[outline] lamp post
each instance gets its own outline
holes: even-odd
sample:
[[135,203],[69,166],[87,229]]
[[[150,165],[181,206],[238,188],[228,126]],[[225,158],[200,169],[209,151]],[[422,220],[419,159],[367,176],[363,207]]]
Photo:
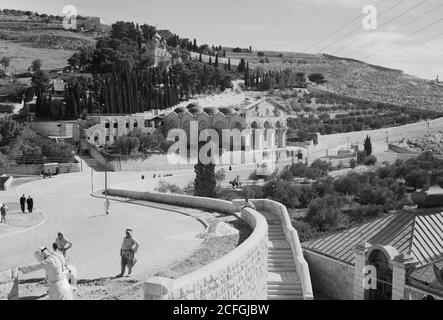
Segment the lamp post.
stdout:
[[107,144],[107,140],[105,143],[105,149],[104,147],[105,151],[105,195],[107,198],[108,194],[107,179],[107,149],[108,145]]

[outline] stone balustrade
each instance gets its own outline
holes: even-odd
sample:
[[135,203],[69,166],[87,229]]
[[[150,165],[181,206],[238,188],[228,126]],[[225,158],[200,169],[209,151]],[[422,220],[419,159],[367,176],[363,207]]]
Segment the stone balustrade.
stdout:
[[[291,223],[291,221],[286,207],[280,203],[266,199],[257,199],[255,200],[250,200],[254,205],[258,211],[263,210],[275,214],[281,221],[286,240],[290,245],[297,271],[301,284],[303,296],[304,300],[313,300],[313,292],[310,275],[308,264],[304,258],[302,249],[297,232]],[[233,203],[234,211],[238,209],[241,205],[244,205],[244,200],[234,200]]]

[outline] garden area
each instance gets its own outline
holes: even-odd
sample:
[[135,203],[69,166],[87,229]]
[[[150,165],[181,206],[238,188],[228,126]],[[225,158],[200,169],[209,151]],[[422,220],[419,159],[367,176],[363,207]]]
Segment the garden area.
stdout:
[[46,162],[71,163],[74,162],[73,153],[74,148],[70,144],[64,143],[57,143],[50,139],[42,136],[38,134],[28,126],[6,117],[0,119],[0,173],[10,165],[19,165],[42,164]]

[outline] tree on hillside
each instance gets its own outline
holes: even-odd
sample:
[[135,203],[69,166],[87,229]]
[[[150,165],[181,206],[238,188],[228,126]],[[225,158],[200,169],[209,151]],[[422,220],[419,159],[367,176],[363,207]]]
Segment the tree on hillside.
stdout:
[[216,185],[217,183],[215,173],[215,165],[212,163],[205,165],[200,162],[195,165],[195,171],[196,175],[194,183],[194,190],[195,196],[214,198],[216,197]]
[[218,68],[219,63],[218,58],[218,53],[215,58],[215,60],[214,67],[217,68]]
[[209,60],[209,65],[212,66],[212,58],[210,55]]
[[369,136],[367,136],[364,142],[364,149],[366,153],[367,156],[370,156],[372,153],[372,145],[371,140]]
[[315,82],[317,84],[321,84],[326,82],[326,81],[324,77],[321,73],[312,73],[314,74],[310,74],[309,77],[308,77],[311,82]]
[[33,61],[30,67],[30,68],[32,72],[36,72],[40,70],[42,66],[42,63],[40,59],[37,59]]
[[3,67],[4,65],[5,70],[7,69],[10,64],[10,58],[9,58],[5,56],[6,57],[2,57],[1,61],[0,59],[0,63]]

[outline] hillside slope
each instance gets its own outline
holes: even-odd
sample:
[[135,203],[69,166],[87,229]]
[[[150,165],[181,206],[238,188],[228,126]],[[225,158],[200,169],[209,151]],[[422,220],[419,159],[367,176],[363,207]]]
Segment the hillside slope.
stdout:
[[[263,52],[265,56],[259,57],[257,52],[247,53],[235,53],[228,50],[227,57],[239,59],[243,58],[249,61],[251,68],[263,70],[280,70],[288,68],[309,74],[318,72],[324,74],[328,82],[321,86],[322,89],[339,94],[378,102],[391,103],[397,105],[437,111],[443,111],[443,82],[438,83],[402,73],[402,71],[368,64],[357,60],[332,56],[323,54],[312,54],[277,52]],[[270,62],[260,63],[264,60]]]

